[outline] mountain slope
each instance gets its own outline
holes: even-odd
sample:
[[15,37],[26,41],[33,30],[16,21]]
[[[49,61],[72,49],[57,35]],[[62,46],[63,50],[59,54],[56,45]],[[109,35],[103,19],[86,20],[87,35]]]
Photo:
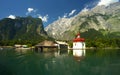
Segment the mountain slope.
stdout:
[[42,20],[38,18],[33,18],[29,16],[30,17],[18,17],[15,19],[11,19],[7,18],[0,20],[0,41],[3,40],[15,40],[13,39],[20,40],[41,40],[48,37],[46,32],[45,32],[43,27]]
[[[120,11],[120,2],[116,2],[118,3],[114,3],[106,7],[107,6],[97,6],[93,8],[90,10],[86,11],[82,11],[78,14],[73,17],[69,18],[62,18],[56,21],[49,25],[44,29],[47,31],[48,35],[56,39],[67,40],[73,39],[76,33],[77,34],[79,32],[83,34],[83,36],[86,36],[86,33],[90,33],[90,35],[86,37],[84,38],[89,38],[89,36],[95,33],[94,32],[96,32],[96,33],[102,35],[98,37],[105,37],[107,35],[113,34],[114,32],[114,37],[116,32],[117,32],[116,36],[119,37],[120,35],[120,13],[119,15]],[[92,33],[89,31],[94,30]],[[92,37],[95,38],[99,36],[97,36]]]

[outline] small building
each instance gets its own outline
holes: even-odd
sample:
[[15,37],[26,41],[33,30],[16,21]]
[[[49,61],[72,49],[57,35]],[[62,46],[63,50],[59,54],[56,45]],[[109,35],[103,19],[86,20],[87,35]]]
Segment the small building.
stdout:
[[19,44],[15,44],[14,47],[17,48],[21,48],[23,46]]
[[27,45],[15,44],[14,47],[17,48],[28,48],[28,46]]
[[35,44],[35,51],[40,52],[44,52],[53,51],[58,49],[58,47],[57,43],[56,43],[52,41],[48,41],[46,40],[42,42],[37,44],[36,46]]
[[56,41],[56,42],[58,45],[58,49],[63,50],[68,50],[68,46],[69,48],[68,43],[61,41]]
[[36,46],[35,44],[35,51],[40,52],[45,52],[57,50],[59,49],[60,50],[67,50],[68,48],[68,44],[64,42],[60,41],[54,41],[56,42],[46,40],[42,42],[37,44]]
[[78,33],[76,37],[75,38],[74,40],[73,38],[73,49],[85,49],[85,39],[80,37],[80,33]]

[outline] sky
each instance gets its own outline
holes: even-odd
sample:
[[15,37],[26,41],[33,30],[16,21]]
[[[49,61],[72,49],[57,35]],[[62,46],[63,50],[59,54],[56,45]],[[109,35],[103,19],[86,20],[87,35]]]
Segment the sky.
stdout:
[[68,18],[73,16],[77,14],[81,11],[85,10],[90,9],[98,5],[99,7],[99,5],[103,5],[107,6],[112,3],[117,2],[119,2],[119,0],[0,0],[0,19],[7,18],[15,19],[17,15],[18,16],[22,17],[31,16],[37,18],[41,18],[43,22],[44,26],[46,26],[51,23],[58,19],[59,18]]

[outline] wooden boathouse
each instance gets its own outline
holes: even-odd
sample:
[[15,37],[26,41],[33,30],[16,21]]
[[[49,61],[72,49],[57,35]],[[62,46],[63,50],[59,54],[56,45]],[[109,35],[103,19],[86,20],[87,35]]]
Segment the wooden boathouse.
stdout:
[[57,50],[58,48],[58,44],[56,42],[50,41],[45,40],[45,41],[42,42],[37,44],[36,46],[35,44],[35,51],[40,52],[44,52]]
[[61,42],[57,41],[55,42],[46,40],[42,42],[37,44],[36,46],[35,44],[35,51],[39,52],[43,52],[54,51],[60,49],[64,50],[63,49],[65,50],[68,49],[68,44]]

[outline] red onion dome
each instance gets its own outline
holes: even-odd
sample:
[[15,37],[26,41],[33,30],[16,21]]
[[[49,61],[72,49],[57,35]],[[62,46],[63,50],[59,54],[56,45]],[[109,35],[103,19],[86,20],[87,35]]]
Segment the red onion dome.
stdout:
[[86,40],[83,38],[76,38],[72,41],[75,42],[84,42]]
[[84,42],[86,40],[84,38],[80,38],[80,33],[78,33],[76,37],[73,41],[74,42]]

